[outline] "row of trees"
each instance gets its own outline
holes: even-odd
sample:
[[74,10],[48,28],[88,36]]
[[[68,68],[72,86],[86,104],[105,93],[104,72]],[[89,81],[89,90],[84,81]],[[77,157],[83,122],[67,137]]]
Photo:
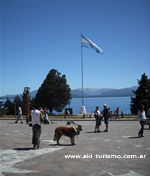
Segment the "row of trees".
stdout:
[[[26,114],[27,110],[27,106],[25,98],[27,97],[24,96],[24,92],[23,94],[20,98],[20,96],[16,96],[12,102],[8,97],[7,99],[5,103],[4,104],[1,100],[0,105],[0,113],[10,115],[15,114],[15,108],[16,106],[16,111],[18,111],[18,107],[21,107],[22,109],[23,114]],[[30,106],[32,110],[34,107],[34,98],[30,100]]]
[[[60,74],[57,70],[51,69],[46,78],[38,90],[37,94],[36,94],[35,98],[30,99],[30,109],[32,109],[36,108],[36,105],[43,107],[47,107],[50,111],[51,114],[53,110],[54,110],[58,112],[62,112],[66,105],[70,104],[72,98],[71,95],[71,90],[69,86],[68,84],[67,86],[66,76],[64,75],[61,76],[61,72]],[[146,113],[150,105],[150,80],[144,73],[141,77],[141,80],[138,80],[139,88],[135,91],[133,91],[135,95],[134,97],[131,97],[131,104],[130,104],[132,111],[133,114],[136,114],[141,104],[145,106]],[[18,106],[22,107],[23,113],[25,115],[27,110],[26,105],[26,96],[24,92],[21,98],[17,95],[14,99],[12,103],[7,97],[7,101],[3,104],[0,101],[0,109],[3,105],[3,107],[2,113],[7,114],[14,114],[15,112],[15,105]]]
[[[61,73],[54,69],[51,69],[46,78],[38,90],[37,94],[36,94],[35,98],[28,97],[30,98],[30,109],[33,109],[37,107],[35,106],[48,107],[46,108],[50,110],[50,114],[54,110],[58,112],[62,112],[66,105],[70,104],[71,98],[72,100],[71,91],[71,90],[68,84],[67,86],[66,76],[64,75],[61,76]],[[23,114],[26,114],[27,109],[26,100],[26,95],[24,92],[23,95],[21,97],[17,96],[14,99],[12,103],[7,97],[7,101],[3,104],[1,103],[0,105],[2,106],[3,105],[4,107],[2,111],[2,113],[7,114],[14,114],[15,112],[15,104],[17,108],[18,106],[22,107]]]

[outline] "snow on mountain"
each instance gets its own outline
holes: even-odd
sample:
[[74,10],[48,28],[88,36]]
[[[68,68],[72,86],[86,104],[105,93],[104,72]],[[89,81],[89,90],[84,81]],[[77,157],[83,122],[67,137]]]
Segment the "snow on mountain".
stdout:
[[[86,87],[88,88],[84,88],[83,91],[84,93],[90,96],[94,96],[99,95],[105,92],[113,90],[112,88],[92,88]],[[73,95],[76,90],[81,91],[83,90],[80,88],[77,89],[73,89],[72,92]]]

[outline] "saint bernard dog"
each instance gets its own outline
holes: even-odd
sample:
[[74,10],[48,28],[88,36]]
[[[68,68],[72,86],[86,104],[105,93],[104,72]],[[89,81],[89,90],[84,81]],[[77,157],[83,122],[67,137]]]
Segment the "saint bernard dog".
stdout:
[[77,145],[75,143],[75,136],[80,134],[80,131],[82,131],[82,125],[79,125],[75,124],[75,126],[71,127],[65,127],[61,126],[56,128],[55,130],[54,139],[52,140],[57,141],[57,144],[60,145],[59,142],[60,139],[63,135],[69,137],[71,141],[72,146],[73,145]]

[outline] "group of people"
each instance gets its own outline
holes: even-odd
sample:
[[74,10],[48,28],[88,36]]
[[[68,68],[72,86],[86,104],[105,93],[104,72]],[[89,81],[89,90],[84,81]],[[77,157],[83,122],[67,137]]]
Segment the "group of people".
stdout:
[[[104,116],[104,122],[106,126],[106,130],[105,128],[104,132],[108,132],[108,129],[109,119],[111,116],[110,108],[109,110],[106,106],[106,104],[103,105],[104,108],[102,112],[102,114],[100,111],[98,106],[96,106],[96,111],[95,109],[94,116],[96,121],[95,130],[94,132],[96,133],[97,132],[102,132],[99,129],[99,128],[101,125],[101,121],[103,118]],[[144,137],[143,135],[145,123],[146,119],[147,119],[145,114],[144,105],[141,105],[140,109],[138,111],[138,117],[141,127],[141,128],[138,134],[139,137]],[[116,119],[119,114],[119,106],[116,111],[117,115],[116,113]],[[149,107],[148,114],[149,119],[150,117],[150,109]]]
[[[43,111],[42,107],[39,108],[39,109],[44,119],[43,122],[45,124],[51,124],[50,120],[48,118],[48,113],[46,107],[45,107]],[[22,108],[18,106],[18,112],[17,110],[18,115],[16,120],[15,123],[19,123],[18,122],[20,119],[22,124],[23,123],[22,112]]]
[[44,119],[43,123],[46,124],[51,124],[50,120],[48,118],[48,114],[46,106],[43,111],[42,107],[40,107],[40,112],[41,112]]
[[105,128],[104,132],[108,132],[108,129],[109,119],[111,115],[110,112],[106,106],[106,104],[102,105],[104,106],[103,112],[101,113],[98,106],[96,106],[96,109],[94,113],[94,116],[96,120],[95,131],[93,132],[97,133],[95,132],[100,132],[99,128],[101,125],[101,121],[103,118],[104,116],[104,122],[106,125],[106,130]]
[[[41,107],[37,108],[39,107],[35,108],[37,109],[31,110],[32,124],[32,130],[33,134],[32,139],[33,149],[40,149],[40,137],[42,128],[41,126],[42,122],[47,121],[45,122],[50,123],[50,121],[49,121],[46,108],[43,110]],[[101,114],[98,106],[96,106],[96,109],[94,113],[94,116],[96,120],[95,131],[93,132],[100,132],[99,128],[101,125],[101,121],[103,118],[104,116],[104,122],[106,126],[106,128],[104,131],[104,132],[108,132],[108,129],[109,119],[111,115],[111,114],[110,110],[106,107],[106,104],[103,105],[104,108]],[[144,107],[142,104],[138,112],[138,117],[141,127],[141,128],[138,134],[139,137],[144,137],[143,135],[145,122],[146,118]],[[21,123],[23,123],[22,115],[22,111],[20,106],[18,109],[18,115],[17,119],[15,123],[17,123],[19,119],[21,119]],[[150,117],[150,110],[149,108],[148,116]]]

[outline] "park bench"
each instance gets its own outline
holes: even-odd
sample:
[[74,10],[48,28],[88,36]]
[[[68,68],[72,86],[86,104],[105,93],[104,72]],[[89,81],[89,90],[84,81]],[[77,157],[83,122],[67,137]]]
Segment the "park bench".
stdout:
[[147,118],[145,122],[145,125],[149,125],[149,130],[150,128],[150,118]]

